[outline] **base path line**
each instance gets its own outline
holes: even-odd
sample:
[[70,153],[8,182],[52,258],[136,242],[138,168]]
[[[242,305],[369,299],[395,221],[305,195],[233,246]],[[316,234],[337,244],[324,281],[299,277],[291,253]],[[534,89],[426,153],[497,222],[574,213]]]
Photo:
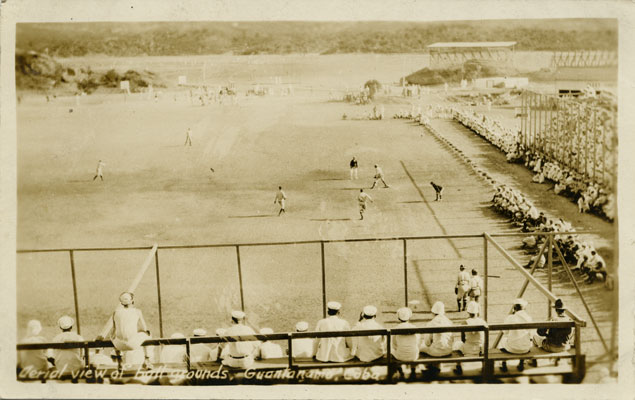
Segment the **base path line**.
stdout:
[[[442,224],[441,224],[434,211],[429,204],[422,191],[406,167],[404,162],[401,159],[400,162],[406,174],[417,191],[437,224],[440,228],[444,235],[448,235],[448,234]],[[451,239],[447,239],[450,245],[454,251],[456,255],[460,258],[461,256],[460,252]]]

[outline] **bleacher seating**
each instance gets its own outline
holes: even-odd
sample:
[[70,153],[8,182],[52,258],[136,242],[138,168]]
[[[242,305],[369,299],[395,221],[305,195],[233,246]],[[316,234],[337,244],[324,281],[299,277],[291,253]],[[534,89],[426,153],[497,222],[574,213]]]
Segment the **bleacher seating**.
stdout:
[[[423,373],[415,380],[469,380],[477,382],[494,382],[502,378],[526,375],[562,375],[565,382],[581,382],[585,372],[585,358],[581,351],[579,330],[583,324],[574,321],[566,322],[537,322],[513,325],[497,324],[478,326],[456,325],[449,327],[432,327],[331,332],[306,332],[259,334],[246,336],[198,337],[175,339],[153,339],[145,341],[143,346],[181,345],[186,347],[187,361],[183,363],[155,364],[152,370],[142,371],[138,365],[126,366],[121,375],[116,375],[117,364],[96,367],[91,364],[89,356],[85,358],[85,369],[79,377],[63,376],[62,379],[86,382],[103,382],[105,379],[94,379],[97,374],[112,382],[136,380],[142,383],[167,383],[166,378],[171,378],[173,384],[192,383],[220,384],[251,383],[351,383],[355,381],[393,383],[403,377],[397,374],[402,365],[410,369],[433,364],[437,368],[434,374]],[[268,340],[287,342],[290,355],[293,344],[292,339],[359,336],[382,335],[386,337],[387,351],[385,356],[372,362],[351,361],[334,363],[325,363],[312,359],[295,359],[290,356],[278,359],[256,360],[248,370],[228,368],[219,361],[190,364],[189,359],[190,344],[199,343],[215,344],[236,341]],[[484,351],[476,356],[465,356],[457,351],[446,357],[427,357],[422,355],[418,360],[410,362],[398,361],[392,357],[390,349],[391,337],[400,334],[420,334],[440,332],[458,332],[485,331]],[[528,354],[514,354],[504,353],[497,349],[491,349],[489,339],[490,333],[513,329],[534,329],[539,328],[574,327],[575,341],[571,350],[559,353],[550,353],[534,347]],[[86,341],[82,342],[17,344],[17,350],[32,350],[58,348],[82,348],[86,356],[91,348],[113,348],[112,341]],[[529,365],[520,371],[512,367],[505,371],[500,368],[501,361],[520,360],[529,360]],[[18,373],[18,379],[23,381],[34,380],[46,381],[46,377],[27,376]],[[460,362],[467,366],[460,375],[452,369]]]

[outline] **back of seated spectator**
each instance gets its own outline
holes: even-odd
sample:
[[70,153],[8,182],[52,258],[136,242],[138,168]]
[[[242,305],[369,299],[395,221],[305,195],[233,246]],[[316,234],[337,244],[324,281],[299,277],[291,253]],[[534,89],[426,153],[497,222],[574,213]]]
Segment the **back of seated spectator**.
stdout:
[[[165,345],[162,349],[160,355],[160,362],[165,364],[176,363],[186,363],[186,349],[185,345]],[[172,334],[170,338],[173,339],[181,339],[186,337],[181,333],[175,332],[177,333]]]
[[[58,371],[64,371],[64,374],[71,374],[81,370],[84,368],[84,362],[81,355],[82,349],[49,349],[48,355],[54,360],[55,366]],[[70,342],[85,341],[82,337],[72,331],[74,320],[68,316],[63,316],[58,321],[58,325],[62,332],[53,338],[53,342]]]
[[[45,350],[22,350],[18,352],[18,369],[39,372],[45,372],[49,369],[49,365]],[[23,344],[34,343],[45,343],[46,339],[40,335],[42,328],[40,321],[36,320],[30,320],[27,325],[26,336],[19,342]]]
[[[300,359],[312,359],[315,354],[315,350],[316,344],[313,338],[300,338],[292,340],[292,357]],[[296,332],[304,332],[308,331],[309,326],[307,322],[301,321],[296,324]]]
[[[411,334],[407,335],[394,335],[391,337],[392,355],[396,359],[400,361],[415,361],[418,359],[421,340],[420,334]],[[407,328],[416,328],[416,326],[408,321],[412,316],[412,312],[410,308],[404,307],[397,310],[397,317],[400,322],[394,329]]]
[[[279,344],[264,340],[260,345],[257,351],[257,358],[263,360],[280,358],[284,357],[284,352]],[[260,334],[265,335],[272,334],[273,330],[270,328],[262,328],[259,332]]]
[[[190,357],[192,363],[207,362],[212,362],[217,360],[218,354],[216,345],[213,350],[207,343],[196,343],[190,345]],[[205,337],[207,334],[207,330],[200,328],[193,330],[193,337]]]
[[[561,352],[570,349],[570,340],[572,336],[572,327],[566,328],[542,328],[537,330],[537,334],[533,338],[534,344],[546,351],[555,353],[556,352]],[[551,319],[551,321],[559,322],[572,321],[564,314],[565,308],[561,299],[556,299],[554,306],[557,315]]]
[[[362,336],[353,338],[353,347],[352,354],[356,356],[360,361],[367,362],[374,361],[384,356],[386,350],[385,345],[385,337],[380,335],[376,335],[372,336]],[[377,311],[376,307],[370,305],[363,308],[362,314],[362,318],[353,328],[353,330],[369,330],[384,329],[376,320],[376,315]]]
[[[450,355],[452,352],[452,345],[451,340],[452,336],[452,332],[439,332],[441,333],[425,334],[420,350],[424,353],[434,357],[442,357]],[[454,324],[445,315],[443,303],[439,301],[434,304],[431,310],[435,317],[425,326],[430,327],[451,326]]]

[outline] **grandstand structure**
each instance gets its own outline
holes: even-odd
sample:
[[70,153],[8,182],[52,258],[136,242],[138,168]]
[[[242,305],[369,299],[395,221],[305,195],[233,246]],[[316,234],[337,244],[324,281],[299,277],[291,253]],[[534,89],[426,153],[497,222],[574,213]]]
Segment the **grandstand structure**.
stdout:
[[[68,253],[73,283],[76,326],[79,334],[81,328],[75,275],[74,254],[80,252],[151,250],[129,288],[132,292],[154,260],[158,306],[160,338],[145,341],[144,346],[184,346],[188,357],[191,344],[202,343],[217,344],[235,341],[262,340],[282,341],[286,343],[289,356],[280,359],[257,361],[251,370],[278,373],[267,379],[267,383],[308,383],[303,379],[297,379],[309,370],[319,370],[322,378],[325,370],[336,368],[382,367],[385,371],[371,379],[378,382],[395,383],[394,375],[401,365],[443,365],[440,375],[422,376],[422,380],[470,380],[476,382],[491,382],[515,376],[562,375],[564,382],[579,382],[584,378],[586,358],[582,348],[581,331],[588,323],[573,310],[566,309],[570,322],[549,322],[553,303],[558,298],[552,291],[552,276],[556,270],[552,254],[556,254],[562,271],[570,278],[607,353],[615,350],[616,338],[612,337],[611,350],[602,335],[591,310],[585,300],[555,239],[556,234],[564,236],[567,232],[531,233],[543,237],[544,242],[529,272],[497,242],[496,238],[528,235],[520,233],[456,235],[303,241],[293,242],[196,245],[108,248],[19,250],[20,254],[39,253]],[[427,240],[452,239],[482,239],[484,292],[481,303],[483,320],[488,320],[488,252],[494,249],[526,280],[516,297],[522,297],[530,284],[547,299],[545,320],[527,324],[488,324],[481,326],[456,325],[449,327],[427,327],[408,329],[385,329],[374,331],[279,333],[267,335],[200,337],[177,339],[165,339],[161,306],[159,250],[189,249],[218,247],[235,249],[241,308],[245,309],[240,252],[241,248],[256,246],[281,246],[316,245],[320,247],[321,269],[322,315],[326,316],[326,281],[325,248],[328,244],[360,242],[401,242],[403,246],[404,283],[403,304],[408,307],[408,243]],[[290,356],[294,338],[311,338],[365,336],[380,335],[387,337],[387,354],[380,359],[369,363],[354,361],[326,364],[311,360],[296,360]],[[391,338],[397,335],[448,332],[459,332],[483,331],[485,340],[483,352],[477,356],[465,356],[456,352],[445,358],[421,357],[417,361],[406,363],[393,359],[390,348]],[[495,348],[505,330],[547,328],[550,327],[573,327],[575,334],[575,342],[572,349],[557,353],[549,353],[537,348],[526,354],[518,355],[503,353]],[[185,373],[189,384],[207,384],[262,383],[262,380],[250,380],[245,370],[231,370],[221,378],[197,379],[221,368],[220,362],[193,365],[188,361],[178,365],[161,365],[158,373],[152,375],[152,379],[160,379],[175,370]],[[16,350],[61,349],[84,349],[84,377],[93,377],[81,381],[103,383],[97,379],[99,367],[90,363],[90,349],[114,347],[110,339],[81,342],[18,344]],[[538,266],[538,259],[546,253],[547,258],[548,284],[542,284],[533,275]],[[501,361],[530,360],[530,367],[519,371],[509,371],[505,368],[501,369]],[[138,379],[139,369],[133,365],[116,379]],[[447,372],[458,363],[475,363],[478,367],[466,369],[464,373]],[[18,379],[45,381],[47,377],[18,374]],[[327,379],[310,380],[310,383],[334,383],[333,376]],[[112,375],[112,365],[103,373]],[[282,376],[292,370],[294,377]],[[583,235],[590,232],[574,232]],[[62,379],[78,379],[68,376]]]
[[460,66],[473,59],[485,64],[493,64],[510,67],[514,66],[514,47],[517,43],[511,41],[507,42],[439,42],[426,46],[430,57],[430,69],[439,69]]
[[616,51],[598,50],[578,50],[574,51],[554,51],[551,64],[553,68],[560,68],[564,67],[575,68],[610,67],[617,67],[618,63],[618,56]]

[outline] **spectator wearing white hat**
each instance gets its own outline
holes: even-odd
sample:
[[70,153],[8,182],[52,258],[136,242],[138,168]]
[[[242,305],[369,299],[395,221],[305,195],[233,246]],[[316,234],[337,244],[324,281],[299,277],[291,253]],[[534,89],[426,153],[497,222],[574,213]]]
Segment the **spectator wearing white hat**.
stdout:
[[[219,343],[216,347],[215,349],[217,357],[217,360],[222,360],[228,357],[228,352],[229,350],[227,345],[223,343]],[[224,328],[220,328],[216,329],[215,333],[217,337],[221,337],[226,335],[226,329]]]
[[[316,355],[316,359],[323,362],[342,362],[347,361],[353,358],[351,352],[352,342],[341,337],[318,338]],[[328,317],[321,320],[316,324],[316,331],[320,332],[333,331],[346,331],[350,330],[350,325],[346,320],[339,318],[341,304],[337,302],[332,301],[327,304],[327,311]]]
[[[262,360],[280,358],[284,357],[284,352],[279,344],[271,342],[265,339],[260,344],[257,350],[256,354],[258,358]],[[274,333],[272,329],[267,327],[265,327],[260,329],[259,333],[263,335],[268,335]]]
[[[122,370],[122,359],[121,352],[135,352],[143,347],[144,357],[143,367],[150,370],[153,366],[150,362],[150,349],[146,346],[142,346],[143,342],[150,339],[150,332],[143,317],[141,310],[134,307],[134,294],[129,292],[125,292],[120,295],[119,299],[121,304],[114,312],[111,317],[112,323],[112,327],[107,337],[111,338],[114,346],[118,365],[118,370]],[[98,339],[103,339],[99,336]]]
[[[208,362],[216,361],[218,357],[218,347],[213,348],[205,343],[195,343],[190,345],[190,357],[191,363]],[[203,337],[207,336],[207,331],[201,328],[197,328],[192,331],[193,337]]]
[[[461,332],[461,340],[457,344],[455,350],[459,351],[464,355],[478,355],[483,351],[484,337],[484,331],[475,331],[473,332]],[[486,325],[486,323],[483,319],[479,317],[480,310],[480,306],[477,302],[471,301],[467,304],[468,317],[464,323],[469,326],[475,326]]]
[[[420,334],[410,334],[406,335],[392,335],[391,339],[391,353],[394,358],[400,361],[415,361],[418,359],[421,336]],[[397,312],[397,317],[400,322],[394,329],[416,328],[416,326],[409,322],[413,314],[412,310],[407,307],[402,307]]]
[[[376,335],[374,336],[362,336],[353,338],[353,345],[352,354],[361,361],[368,362],[382,358],[386,351],[385,337],[380,335]],[[383,326],[376,321],[377,308],[371,305],[363,307],[362,316],[362,320],[358,322],[353,328],[353,330],[369,330],[384,329]]]
[[[182,364],[186,362],[187,358],[186,349],[185,345],[166,345],[162,348],[159,359],[161,363],[166,364]],[[184,334],[176,332],[171,335],[170,339],[181,339],[185,338]]]
[[[45,350],[22,350],[18,352],[18,370],[26,370],[40,372],[44,372],[48,371],[49,367]],[[46,339],[40,335],[42,328],[41,324],[39,320],[30,320],[27,324],[26,335],[20,342],[21,344],[40,343],[45,343]]]
[[[258,346],[258,341],[232,341],[227,345],[228,351],[227,357],[223,359],[222,364],[234,368],[248,368],[254,363],[254,354]],[[226,330],[226,336],[249,335],[255,335],[255,331],[250,327],[245,324],[246,314],[241,311],[233,311],[231,314],[231,320],[232,326]]]
[[[299,338],[297,339],[292,339],[292,357],[300,359],[312,359],[315,354],[315,350],[316,344],[313,338]],[[306,321],[301,321],[296,324],[295,328],[296,332],[304,332],[308,331],[309,325]]]
[[[49,349],[48,356],[54,360],[53,363],[58,371],[64,371],[69,374],[82,370],[84,367],[84,363],[81,354],[81,349]],[[74,324],[74,319],[66,315],[59,318],[58,323],[61,332],[53,338],[52,342],[73,342],[84,341],[83,337],[72,331]]]
[[[521,329],[517,330],[510,330],[502,332],[504,334],[497,348],[502,351],[514,354],[526,354],[531,350],[532,344],[532,335],[533,331],[529,329]],[[525,310],[528,304],[526,300],[519,298],[514,301],[512,314],[506,317],[504,321],[505,324],[515,324],[532,322],[532,318]],[[524,367],[524,360],[521,360],[517,368],[522,371]],[[502,368],[503,372],[507,371],[507,366],[505,361],[503,361]]]
[[[452,345],[451,341],[452,337],[452,332],[440,332],[442,333],[425,334],[421,346],[420,351],[433,357],[441,357],[449,355],[452,353]],[[427,323],[427,327],[453,326],[452,321],[445,316],[444,304],[438,300],[433,306],[431,310],[435,317]]]

